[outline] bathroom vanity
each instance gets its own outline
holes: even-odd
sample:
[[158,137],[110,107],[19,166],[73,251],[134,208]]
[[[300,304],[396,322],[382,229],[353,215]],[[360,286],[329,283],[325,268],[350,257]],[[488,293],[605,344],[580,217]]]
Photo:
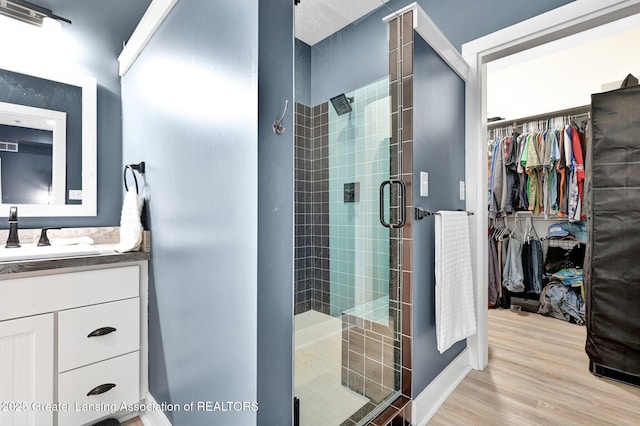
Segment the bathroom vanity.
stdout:
[[75,426],[89,424],[106,417],[122,417],[136,410],[136,405],[144,401],[148,391],[147,362],[147,290],[149,252],[128,253],[8,262],[0,262],[0,405],[0,424]]

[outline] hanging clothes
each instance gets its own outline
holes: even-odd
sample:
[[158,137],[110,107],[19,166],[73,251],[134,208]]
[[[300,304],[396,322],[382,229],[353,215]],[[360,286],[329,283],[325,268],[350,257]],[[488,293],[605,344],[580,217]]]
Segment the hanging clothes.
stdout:
[[508,214],[514,213],[519,202],[519,191],[518,182],[517,163],[518,145],[517,140],[520,133],[514,132],[512,135],[506,138],[504,147],[505,153],[505,158],[504,162],[507,187],[503,198],[504,202],[502,211]]
[[531,211],[535,214],[556,215],[568,217],[569,221],[578,221],[585,218],[585,209],[582,207],[585,177],[585,138],[581,129],[573,123],[538,131],[510,132],[509,136],[497,137],[491,142],[491,156],[489,185],[490,217],[494,218],[525,210]]
[[488,304],[490,307],[505,306],[502,302],[503,297],[502,284],[504,261],[506,254],[506,240],[504,237],[510,233],[503,218],[502,226],[497,226],[496,222],[489,230],[488,235],[488,251],[489,269],[488,292]]
[[527,297],[533,297],[538,298],[542,290],[542,276],[544,272],[543,256],[542,251],[542,246],[533,226],[531,217],[527,217],[525,223],[523,248],[522,249],[522,259],[524,278],[524,290]]
[[576,207],[572,214],[569,215],[569,220],[573,222],[586,218],[586,214],[582,208],[583,198],[583,186],[585,178],[585,171],[583,157],[583,149],[584,135],[580,133],[576,125],[572,123],[571,127],[572,139],[572,166],[575,177],[574,177],[577,194],[573,194],[572,198],[576,198]]
[[492,154],[491,171],[491,177],[489,217],[499,217],[503,208],[503,193],[506,189],[507,186],[504,163],[504,149],[503,138],[495,141]]
[[568,193],[566,184],[568,179],[567,172],[568,170],[566,164],[566,152],[564,148],[564,129],[557,129],[555,131],[559,147],[559,158],[556,165],[557,173],[559,176],[558,184],[559,198],[559,207],[558,214],[561,216],[566,216],[568,209],[568,201],[566,196]]
[[558,173],[556,167],[556,165],[560,158],[560,154],[558,146],[557,133],[553,130],[549,130],[545,132],[545,138],[549,147],[549,161],[544,163],[545,171],[545,182],[547,189],[547,197],[545,200],[545,208],[544,213],[548,215],[553,214],[557,214],[559,210],[558,191]]
[[514,231],[509,234],[507,251],[503,273],[503,287],[512,292],[518,293],[525,291],[524,280],[524,276],[522,260],[523,236],[519,229],[517,221]]
[[524,283],[526,292],[528,296],[534,295],[539,296],[542,290],[542,277],[544,270],[542,248],[540,241],[537,239],[533,239],[526,241],[523,245],[523,268],[525,272],[525,279]]
[[489,232],[488,241],[488,251],[489,269],[488,292],[488,306],[496,306],[499,300],[501,283],[500,271],[501,267],[496,242]]
[[544,287],[549,278],[545,276],[543,245],[535,232],[529,217],[522,230],[522,221],[518,223],[518,212],[527,211],[534,215],[559,216],[568,218],[568,225],[585,218],[584,197],[587,166],[586,161],[586,139],[582,129],[565,116],[536,123],[525,123],[521,131],[517,131],[511,127],[495,131],[489,146],[489,213],[491,219],[516,215],[515,229],[502,235],[504,239],[496,237],[500,228],[494,220],[487,239],[489,263],[488,306],[510,308],[512,296],[545,301],[547,312],[563,310],[563,318],[579,322],[573,300],[568,300],[562,290]]

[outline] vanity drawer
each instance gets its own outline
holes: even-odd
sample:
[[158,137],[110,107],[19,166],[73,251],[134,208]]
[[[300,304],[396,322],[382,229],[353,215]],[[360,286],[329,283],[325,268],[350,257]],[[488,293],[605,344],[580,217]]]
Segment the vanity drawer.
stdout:
[[58,274],[54,274],[23,278],[0,280],[0,294],[11,294],[11,297],[0,297],[0,320],[15,318],[68,309],[139,296],[140,271],[138,265],[132,266]]
[[[69,408],[67,411],[58,412],[58,425],[79,425],[87,423],[104,416],[118,412],[123,404],[134,404],[140,402],[139,385],[139,352],[135,352],[60,374],[58,385],[58,400],[60,404]],[[96,395],[86,396],[92,390],[105,392]],[[110,389],[103,391],[108,388],[95,389],[102,385],[109,385]],[[111,383],[116,387],[110,387]]]
[[140,298],[134,298],[125,300],[74,309],[60,312],[58,316],[58,371],[62,372],[117,356],[126,353],[138,350],[140,346]]

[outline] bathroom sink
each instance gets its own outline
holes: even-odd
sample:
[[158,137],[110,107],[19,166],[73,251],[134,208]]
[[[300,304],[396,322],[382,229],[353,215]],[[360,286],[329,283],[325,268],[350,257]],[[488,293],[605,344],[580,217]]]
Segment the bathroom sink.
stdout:
[[103,250],[92,245],[86,244],[63,245],[57,246],[38,246],[34,244],[24,244],[17,248],[12,248],[0,247],[0,262],[10,261],[27,260],[70,257],[94,255],[104,254],[106,252],[114,252],[111,250]]

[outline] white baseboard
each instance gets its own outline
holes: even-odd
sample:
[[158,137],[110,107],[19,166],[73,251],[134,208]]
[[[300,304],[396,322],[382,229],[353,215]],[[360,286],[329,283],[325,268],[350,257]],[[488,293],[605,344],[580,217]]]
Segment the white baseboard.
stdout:
[[466,349],[457,357],[429,384],[425,390],[412,401],[412,425],[421,426],[425,426],[461,382],[471,370],[469,363],[469,357],[468,350]]
[[[154,410],[140,413],[140,417],[142,422],[145,426],[172,426],[171,423],[162,410]],[[145,405],[157,405],[156,401],[150,393],[147,393],[145,399]]]

